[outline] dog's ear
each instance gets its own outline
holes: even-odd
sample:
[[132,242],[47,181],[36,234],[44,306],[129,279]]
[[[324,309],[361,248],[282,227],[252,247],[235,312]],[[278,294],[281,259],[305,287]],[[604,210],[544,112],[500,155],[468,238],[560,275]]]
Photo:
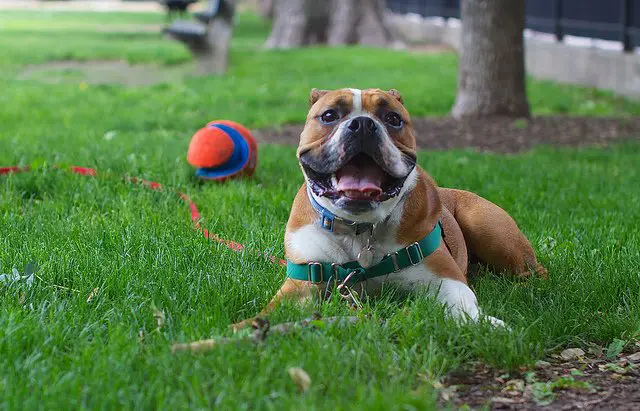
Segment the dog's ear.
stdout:
[[330,91],[331,90],[320,90],[316,88],[313,88],[310,93],[309,100],[310,106],[313,106],[319,99]]
[[388,94],[392,97],[394,98],[402,104],[403,104],[403,100],[401,95],[398,90],[394,89],[390,89],[387,93]]

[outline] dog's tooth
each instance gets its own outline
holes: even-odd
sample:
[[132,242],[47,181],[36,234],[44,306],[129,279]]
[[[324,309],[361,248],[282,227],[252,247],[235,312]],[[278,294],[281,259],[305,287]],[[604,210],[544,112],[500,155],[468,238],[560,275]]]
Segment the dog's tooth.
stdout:
[[333,187],[337,187],[338,185],[337,177],[336,176],[334,172],[331,176],[331,180]]

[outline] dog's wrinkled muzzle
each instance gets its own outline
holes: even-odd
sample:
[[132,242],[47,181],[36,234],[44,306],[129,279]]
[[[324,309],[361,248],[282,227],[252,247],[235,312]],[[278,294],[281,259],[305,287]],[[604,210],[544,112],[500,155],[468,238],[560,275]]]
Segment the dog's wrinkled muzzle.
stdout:
[[312,191],[317,195],[333,198],[345,196],[354,200],[383,201],[398,194],[404,181],[415,166],[415,155],[404,153],[392,144],[379,123],[369,116],[360,116],[347,120],[337,128],[335,132],[324,140],[320,145],[301,152],[299,159],[311,184]]

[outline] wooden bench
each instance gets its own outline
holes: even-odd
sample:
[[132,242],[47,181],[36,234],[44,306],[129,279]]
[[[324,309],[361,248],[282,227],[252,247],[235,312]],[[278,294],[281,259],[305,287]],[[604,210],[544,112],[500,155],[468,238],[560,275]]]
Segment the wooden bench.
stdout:
[[235,9],[233,0],[211,0],[209,6],[206,10],[194,14],[195,21],[177,20],[172,22],[164,31],[168,36],[185,44],[193,54],[196,64],[196,70],[198,74],[220,74],[226,71],[228,64],[228,52],[232,34]]
[[167,10],[167,21],[171,21],[177,14],[180,18],[184,16],[189,6],[197,2],[197,0],[161,0],[161,4],[163,4]]

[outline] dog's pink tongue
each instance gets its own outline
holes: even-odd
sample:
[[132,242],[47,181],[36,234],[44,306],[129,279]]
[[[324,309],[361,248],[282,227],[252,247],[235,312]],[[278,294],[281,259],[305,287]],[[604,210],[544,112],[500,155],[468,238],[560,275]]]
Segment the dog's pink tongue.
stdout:
[[382,170],[374,163],[372,162],[360,162],[356,164],[349,163],[339,170],[336,175],[337,181],[337,190],[349,198],[358,199],[369,199],[376,198],[383,192],[381,188],[383,176]]

